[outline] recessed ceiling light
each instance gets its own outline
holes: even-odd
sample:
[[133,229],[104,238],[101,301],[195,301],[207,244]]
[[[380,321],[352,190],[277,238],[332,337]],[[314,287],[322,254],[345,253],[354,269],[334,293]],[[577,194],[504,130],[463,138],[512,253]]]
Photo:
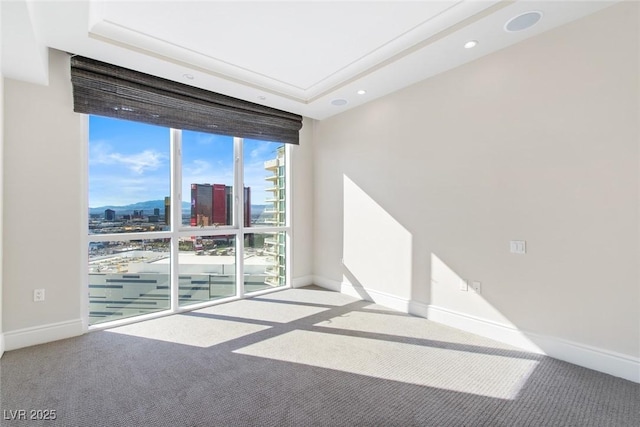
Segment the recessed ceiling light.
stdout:
[[358,90],[357,93],[358,95],[362,95],[366,94],[366,90],[360,89],[362,90]]
[[183,77],[187,78],[185,79],[193,80],[194,78],[194,76],[190,74],[183,74]]
[[506,23],[504,27],[505,31],[510,32],[515,32],[522,31],[531,27],[537,23],[542,17],[543,13],[539,11],[530,11],[521,14],[511,19]]
[[331,101],[331,104],[335,106],[341,106],[346,105],[348,101],[344,99],[335,99]]
[[469,49],[474,47],[478,45],[478,41],[474,40],[470,40],[465,43],[464,46],[465,49]]

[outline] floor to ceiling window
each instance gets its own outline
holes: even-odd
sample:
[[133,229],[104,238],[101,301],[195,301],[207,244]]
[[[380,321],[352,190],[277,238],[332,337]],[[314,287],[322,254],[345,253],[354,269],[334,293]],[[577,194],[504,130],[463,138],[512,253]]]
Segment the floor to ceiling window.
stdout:
[[287,243],[291,232],[288,222],[287,172],[289,165],[287,144],[238,138],[207,133],[174,129],[93,115],[89,119],[89,281],[89,324],[93,325],[142,315],[196,308],[217,301],[286,286],[288,279]]

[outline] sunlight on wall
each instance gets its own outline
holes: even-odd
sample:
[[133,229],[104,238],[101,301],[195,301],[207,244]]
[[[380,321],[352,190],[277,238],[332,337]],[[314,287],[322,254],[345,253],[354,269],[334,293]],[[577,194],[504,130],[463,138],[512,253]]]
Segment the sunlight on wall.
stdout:
[[[539,353],[544,353],[531,339],[482,296],[482,292],[476,293],[472,288],[472,283],[468,280],[467,291],[463,290],[463,278],[436,255],[431,253],[431,305],[432,309],[429,318],[436,321],[442,321],[446,319],[445,323],[484,336],[495,338],[495,327],[500,330],[507,342],[527,350]],[[492,328],[491,334],[488,328]],[[464,322],[459,324],[455,322]]]
[[512,323],[482,297],[482,295],[477,293],[472,290],[470,280],[467,291],[460,290],[460,286],[464,279],[460,276],[437,256],[431,253],[431,304],[436,306],[447,307],[456,307],[457,309],[466,313],[473,313],[490,319],[494,319],[511,327],[515,327]]
[[345,175],[344,180],[344,221],[343,244],[343,261],[346,271],[345,279],[353,285],[376,291],[388,293],[401,298],[411,298],[412,248],[412,235],[355,183]]

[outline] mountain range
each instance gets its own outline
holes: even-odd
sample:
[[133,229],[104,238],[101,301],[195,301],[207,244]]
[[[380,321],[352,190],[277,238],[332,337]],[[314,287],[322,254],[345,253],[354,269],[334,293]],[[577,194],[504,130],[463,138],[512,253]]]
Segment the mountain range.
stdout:
[[[143,210],[146,215],[153,214],[154,209],[158,208],[161,215],[164,215],[164,200],[153,200],[149,201],[139,202],[133,204],[118,206],[111,205],[89,208],[89,215],[103,215],[106,209],[110,209],[115,211],[119,215],[131,214],[135,210]],[[251,211],[252,217],[261,214],[267,205],[251,205]],[[182,211],[189,210],[190,208],[190,203],[183,201],[182,204]]]

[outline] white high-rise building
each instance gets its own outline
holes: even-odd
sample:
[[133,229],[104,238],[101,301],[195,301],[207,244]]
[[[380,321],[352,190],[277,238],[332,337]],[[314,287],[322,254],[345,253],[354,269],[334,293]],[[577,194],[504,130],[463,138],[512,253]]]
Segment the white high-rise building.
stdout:
[[[273,194],[264,201],[272,205],[264,210],[264,214],[268,216],[265,222],[271,225],[276,226],[283,226],[286,222],[286,208],[285,149],[283,144],[276,151],[276,158],[265,162],[265,169],[271,173],[265,179],[273,185],[267,186],[267,190]],[[273,257],[273,264],[268,267],[265,272],[266,276],[265,283],[272,286],[283,286],[285,283],[285,240],[286,236],[284,232],[274,232],[268,234],[264,242],[266,255]]]

